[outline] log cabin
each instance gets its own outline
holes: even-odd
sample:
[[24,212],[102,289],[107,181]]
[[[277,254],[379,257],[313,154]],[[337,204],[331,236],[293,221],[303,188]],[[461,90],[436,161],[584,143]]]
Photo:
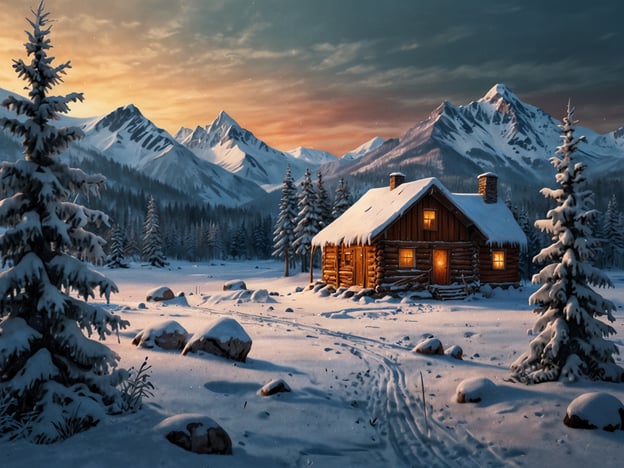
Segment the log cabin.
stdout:
[[507,206],[498,196],[498,177],[492,173],[478,175],[478,193],[463,194],[450,192],[437,178],[427,178],[406,183],[404,174],[392,173],[388,187],[371,189],[341,216],[318,233],[312,240],[313,249],[320,248],[322,252],[322,281],[338,288],[356,286],[373,289],[378,292],[420,289],[427,289],[443,300],[444,290],[456,295],[474,290],[485,284],[507,287],[520,285],[519,259],[521,250],[526,248],[526,237]]

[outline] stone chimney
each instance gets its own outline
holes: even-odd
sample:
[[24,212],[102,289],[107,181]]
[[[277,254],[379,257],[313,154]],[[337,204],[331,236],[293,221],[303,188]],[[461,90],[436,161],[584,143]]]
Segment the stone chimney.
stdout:
[[487,172],[482,174],[478,176],[478,193],[482,196],[485,203],[491,204],[497,202],[497,175],[491,172]]
[[404,182],[405,182],[405,177],[406,177],[403,173],[399,172],[394,172],[389,175],[390,179],[389,186],[390,190],[393,190],[399,186]]

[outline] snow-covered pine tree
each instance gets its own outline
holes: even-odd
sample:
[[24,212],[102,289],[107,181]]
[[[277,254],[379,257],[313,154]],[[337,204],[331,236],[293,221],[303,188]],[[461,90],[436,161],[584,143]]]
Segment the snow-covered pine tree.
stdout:
[[352,197],[350,193],[349,189],[343,178],[341,176],[337,187],[335,193],[334,201],[332,209],[332,218],[335,219],[342,215],[352,204]]
[[624,234],[621,229],[620,218],[621,214],[619,210],[616,196],[613,194],[608,203],[604,218],[602,229],[602,234],[604,238],[603,246],[604,254],[607,265],[613,267],[621,264],[620,259],[624,252]]
[[127,268],[128,266],[125,260],[125,248],[126,240],[124,231],[120,224],[116,224],[113,230],[113,234],[111,240],[111,245],[110,254],[107,260],[107,266],[111,268]]
[[332,215],[332,205],[329,198],[329,195],[324,185],[321,171],[318,171],[317,176],[317,183],[316,187],[317,199],[317,203],[320,219],[320,229],[321,229],[330,224],[333,220]]
[[294,230],[296,226],[297,214],[297,191],[291,173],[291,169],[288,165],[283,183],[278,217],[275,224],[273,234],[273,257],[284,259],[284,277],[289,276],[289,271],[294,255],[294,248],[293,246],[295,237]]
[[318,197],[311,181],[311,175],[309,169],[306,169],[305,175],[301,187],[298,203],[297,223],[295,229],[295,239],[293,243],[295,254],[300,256],[302,272],[308,271],[308,260],[310,255],[312,238],[321,230],[321,217],[317,203]]
[[[0,127],[23,139],[24,159],[0,163],[0,192],[5,198],[0,201],[0,224],[5,228],[0,235],[0,254],[4,269],[0,276],[0,396],[10,404],[3,407],[3,418],[12,418],[17,426],[26,426],[30,438],[37,443],[50,443],[96,425],[106,412],[113,413],[121,411],[125,405],[118,387],[128,376],[128,371],[117,368],[119,356],[100,341],[130,324],[107,310],[87,301],[96,291],[108,301],[111,293],[117,292],[116,285],[81,259],[100,264],[104,260],[103,239],[87,229],[88,224],[108,224],[108,215],[71,202],[72,194],[96,195],[105,184],[104,176],[88,175],[80,169],[67,167],[57,156],[83,133],[76,127],[60,128],[50,123],[69,110],[68,104],[84,100],[81,93],[72,93],[65,96],[48,95],[52,88],[61,82],[71,62],[53,66],[54,57],[49,56],[51,21],[42,1],[28,21],[31,27],[25,47],[31,63],[15,59],[13,66],[18,76],[27,82],[28,99],[10,96],[1,105],[20,117],[0,119]],[[12,437],[9,427],[0,427],[0,437]],[[90,339],[94,333],[99,341]],[[66,429],[62,435],[57,428]]]
[[543,188],[540,193],[555,201],[557,205],[547,212],[547,219],[536,220],[536,227],[551,234],[553,243],[540,251],[533,261],[546,263],[545,267],[533,277],[533,282],[542,285],[529,299],[529,303],[536,306],[535,313],[540,314],[532,330],[538,335],[530,342],[529,351],[520,356],[511,366],[513,379],[527,383],[536,383],[560,379],[575,380],[582,376],[597,380],[624,381],[624,369],[616,364],[613,357],[618,351],[616,344],[604,338],[617,332],[600,318],[605,317],[611,322],[615,320],[612,312],[615,308],[614,304],[593,290],[592,286],[603,287],[612,285],[610,279],[601,271],[593,266],[590,261],[598,241],[591,235],[591,221],[597,215],[593,208],[593,193],[586,188],[585,164],[572,161],[572,156],[583,138],[574,138],[573,110],[569,104],[562,124],[563,142],[550,162],[557,170],[556,181],[562,188],[556,189]]
[[148,203],[146,219],[145,220],[143,232],[143,245],[142,254],[143,260],[149,262],[151,266],[159,267],[163,267],[167,265],[166,259],[163,253],[162,246],[162,238],[160,230],[159,218],[156,203],[154,197],[150,196]]

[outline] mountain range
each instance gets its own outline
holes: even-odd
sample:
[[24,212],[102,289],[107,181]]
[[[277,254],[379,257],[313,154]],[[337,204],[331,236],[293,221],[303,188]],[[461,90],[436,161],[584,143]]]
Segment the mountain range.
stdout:
[[[499,180],[508,185],[552,184],[554,177],[554,169],[549,161],[561,143],[560,122],[539,108],[523,102],[506,86],[497,83],[482,98],[466,105],[456,106],[449,102],[443,102],[425,119],[406,131],[401,137],[388,140],[351,164],[336,164],[324,170],[336,176],[348,176],[363,179],[376,180],[392,171],[401,170],[411,179],[433,176],[449,179],[470,179],[483,172],[490,171],[497,173]],[[588,172],[602,179],[615,176],[621,177],[624,169],[624,128],[602,135],[583,127],[577,127],[575,136],[586,136],[586,143],[579,146],[577,158],[588,165]]]
[[[386,140],[377,136],[339,158],[325,151],[301,147],[286,152],[273,148],[241,126],[223,110],[210,124],[193,129],[182,128],[173,136],[150,121],[133,105],[121,107],[104,116],[89,118],[64,117],[59,124],[80,126],[86,137],[72,147],[72,155],[97,163],[102,158],[114,161],[202,201],[229,206],[241,206],[254,201],[256,206],[273,202],[274,196],[267,195],[280,187],[287,167],[291,168],[294,178],[301,177],[306,169],[322,172],[330,184],[339,177],[347,178],[363,188],[385,183],[388,173],[399,169],[410,179],[433,176],[456,181],[473,181],[480,172],[495,171],[502,182],[513,185],[553,183],[554,170],[548,161],[561,141],[559,121],[542,110],[524,102],[503,84],[496,84],[479,100],[460,106],[445,101],[425,119],[407,130],[402,136]],[[603,178],[622,177],[624,157],[624,127],[606,134],[599,134],[587,128],[578,127],[577,135],[584,134],[588,142],[580,147],[579,158],[588,164],[588,171]],[[19,142],[4,132],[0,132],[0,145],[4,159],[16,159],[21,151]],[[0,89],[0,100],[10,94]],[[0,115],[9,115],[5,108],[0,108]]]

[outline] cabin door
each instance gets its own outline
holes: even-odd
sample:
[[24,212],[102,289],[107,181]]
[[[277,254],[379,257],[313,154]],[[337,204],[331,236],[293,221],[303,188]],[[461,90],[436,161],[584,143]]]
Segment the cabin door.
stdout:
[[366,287],[365,280],[366,277],[365,272],[365,261],[364,248],[360,246],[354,248],[354,263],[355,280],[354,284]]
[[432,280],[433,284],[444,285],[449,284],[449,251],[444,249],[433,249],[433,276]]

